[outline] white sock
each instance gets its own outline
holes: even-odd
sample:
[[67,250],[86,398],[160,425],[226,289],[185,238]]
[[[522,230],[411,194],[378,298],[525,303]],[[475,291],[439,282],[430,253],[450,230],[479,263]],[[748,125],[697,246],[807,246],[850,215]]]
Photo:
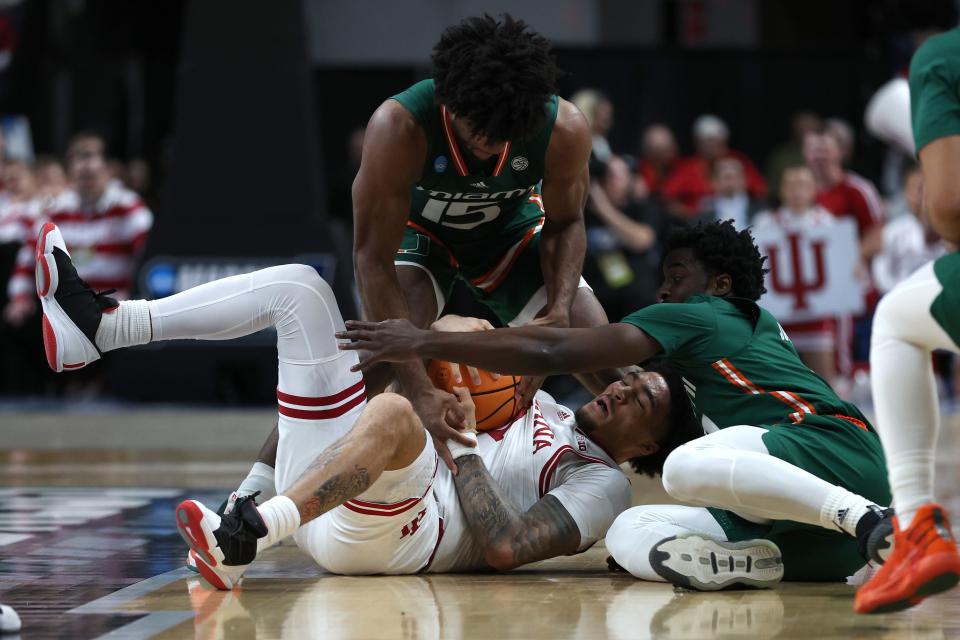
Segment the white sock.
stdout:
[[856,526],[862,516],[867,513],[869,506],[874,504],[865,498],[849,491],[837,485],[828,495],[820,510],[820,525],[826,528],[845,532],[852,536],[856,537]]
[[238,497],[242,497],[259,491],[260,494],[257,499],[258,503],[263,503],[272,498],[276,495],[275,480],[275,472],[274,468],[264,463],[258,461],[253,466],[247,476],[241,483],[236,492]]
[[289,498],[283,495],[279,495],[258,506],[257,508],[267,527],[268,535],[258,540],[258,552],[274,545],[283,539],[293,534],[300,526],[300,515],[296,504]]
[[116,309],[102,314],[101,321],[95,337],[95,344],[102,353],[124,347],[148,343],[151,339],[152,333],[148,302],[144,300],[122,301]]

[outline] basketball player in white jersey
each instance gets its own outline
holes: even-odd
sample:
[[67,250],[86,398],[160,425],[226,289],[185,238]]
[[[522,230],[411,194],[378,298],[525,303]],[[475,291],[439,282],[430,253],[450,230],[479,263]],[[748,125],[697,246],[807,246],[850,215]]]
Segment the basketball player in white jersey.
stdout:
[[[339,350],[335,333],[345,328],[331,289],[310,266],[288,265],[218,280],[157,301],[116,301],[94,292],[77,276],[56,226],[43,227],[38,245],[37,285],[44,311],[44,338],[49,362],[57,370],[80,368],[99,358],[101,352],[153,341],[176,339],[231,339],[273,326],[278,333],[278,405],[280,437],[276,470],[279,495],[258,506],[251,495],[238,499],[231,514],[220,516],[193,500],[184,501],[177,509],[177,524],[196,555],[199,572],[215,587],[230,590],[259,551],[290,535],[327,571],[346,574],[395,574],[511,568],[534,561],[585,550],[604,536],[616,516],[630,506],[629,482],[618,466],[629,459],[638,470],[657,474],[670,450],[701,434],[679,376],[651,371],[628,374],[575,414],[540,392],[529,411],[504,428],[476,435],[470,447],[448,441],[457,463],[456,476],[439,462],[432,441],[407,399],[387,392],[367,402],[362,375],[350,370],[359,361],[355,352]],[[474,408],[468,392],[461,390],[458,397],[469,416]]]

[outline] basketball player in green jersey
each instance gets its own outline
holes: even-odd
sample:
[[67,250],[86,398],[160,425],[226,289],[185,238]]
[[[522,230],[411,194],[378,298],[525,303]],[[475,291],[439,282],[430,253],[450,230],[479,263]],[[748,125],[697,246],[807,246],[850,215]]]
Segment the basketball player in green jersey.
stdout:
[[[662,356],[682,376],[706,435],[674,450],[666,459],[662,474],[663,486],[675,498],[689,505],[639,506],[622,513],[607,535],[607,546],[617,564],[642,580],[666,580],[685,587],[709,590],[745,585],[765,587],[780,579],[774,566],[782,560],[785,580],[842,580],[863,566],[866,541],[884,514],[877,504],[886,505],[890,498],[880,440],[858,408],[840,399],[825,381],[804,365],[779,323],[756,303],[764,291],[764,260],[748,231],[737,232],[730,221],[675,232],[667,243],[659,303],[640,310],[611,325],[586,329],[519,327],[464,335],[423,331],[400,319],[380,323],[348,322],[344,337],[357,341],[342,348],[366,350],[360,368],[379,360],[393,361],[425,357],[445,358],[487,369],[537,375],[625,366]],[[620,384],[585,409],[601,424],[617,403],[636,403],[650,411],[655,409],[654,396]]]
[[[469,18],[446,30],[432,52],[433,76],[386,100],[371,117],[366,132],[360,169],[353,185],[355,270],[365,316],[369,319],[408,318],[416,326],[425,328],[436,320],[456,280],[463,280],[479,302],[487,306],[504,325],[591,326],[606,324],[606,315],[580,275],[586,247],[582,213],[587,189],[591,134],[585,118],[573,105],[555,95],[556,68],[546,39],[530,31],[524,23],[507,15],[498,20],[488,16]],[[395,365],[392,369],[405,394],[437,441],[439,453],[447,459],[444,440],[461,438],[462,411],[455,397],[433,387],[420,361]],[[385,384],[384,368],[366,373],[368,388],[375,392]],[[592,377],[580,379],[597,392],[612,380]],[[530,378],[522,394],[530,399],[540,379]]]
[[[528,29],[525,23],[505,15],[500,21],[488,16],[469,18],[447,29],[433,50],[433,76],[386,100],[373,114],[366,129],[361,165],[353,186],[355,272],[365,316],[371,320],[405,317],[424,328],[437,318],[457,278],[466,282],[475,297],[507,325],[533,323],[554,326],[594,326],[608,323],[605,313],[580,275],[586,249],[582,212],[587,190],[591,135],[589,125],[576,107],[555,95],[556,69],[547,40]],[[365,375],[368,393],[377,394],[395,376],[435,441],[437,452],[452,470],[454,466],[444,443],[449,438],[460,439],[464,416],[456,397],[432,386],[420,362],[368,370]],[[251,470],[231,499],[259,491],[264,499],[274,496],[273,479],[278,433],[274,428]],[[595,393],[620,376],[619,371],[579,377]],[[525,378],[521,392],[525,401],[531,399],[542,379]],[[462,329],[473,330],[477,321],[469,319]]]
[[[916,271],[882,299],[875,314],[870,357],[872,383],[878,429],[882,435],[896,511],[893,552],[880,570],[856,595],[855,610],[860,613],[882,613],[914,606],[929,596],[947,590],[960,582],[960,558],[944,508],[935,502],[934,469],[939,420],[936,391],[930,355],[934,348],[960,352],[960,235],[960,119],[960,28],[930,38],[915,54],[911,62],[908,94],[892,94],[877,115],[886,140],[896,143],[907,153],[918,152],[924,179],[925,201],[931,225],[947,243],[950,253]],[[914,147],[909,149],[911,119]]]

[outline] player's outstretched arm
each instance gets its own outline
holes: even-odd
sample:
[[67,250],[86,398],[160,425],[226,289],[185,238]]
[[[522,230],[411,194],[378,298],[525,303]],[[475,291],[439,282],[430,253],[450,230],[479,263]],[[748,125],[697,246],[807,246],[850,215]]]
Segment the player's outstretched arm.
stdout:
[[487,469],[480,455],[467,455],[457,458],[458,472],[454,479],[459,500],[472,534],[483,549],[486,562],[494,569],[506,571],[529,563],[575,552],[579,548],[581,537],[576,522],[556,497],[547,494],[525,512],[521,511],[502,491]]
[[645,362],[661,352],[661,345],[642,330],[632,325],[620,323],[591,328],[560,329],[551,327],[527,326],[472,333],[444,333],[417,329],[407,320],[388,320],[379,323],[347,321],[347,331],[338,334],[338,338],[352,340],[340,346],[345,350],[364,350],[358,369],[364,369],[378,362],[399,362],[424,358],[449,360],[495,372],[528,375],[542,375],[589,372],[610,368],[625,367]]

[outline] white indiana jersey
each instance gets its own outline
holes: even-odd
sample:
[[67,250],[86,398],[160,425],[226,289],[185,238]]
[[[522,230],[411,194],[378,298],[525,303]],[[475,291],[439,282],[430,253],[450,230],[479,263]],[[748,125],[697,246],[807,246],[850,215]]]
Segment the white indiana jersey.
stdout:
[[[522,511],[526,511],[547,494],[554,496],[564,506],[578,526],[581,538],[580,551],[585,550],[604,537],[614,519],[631,505],[630,482],[615,462],[577,427],[571,410],[558,404],[546,393],[539,391],[530,410],[504,429],[478,434],[479,453],[491,475],[508,498]],[[441,464],[433,488],[441,513],[443,529],[430,572],[470,571],[487,568],[482,550],[471,534],[457,495],[452,474]]]

